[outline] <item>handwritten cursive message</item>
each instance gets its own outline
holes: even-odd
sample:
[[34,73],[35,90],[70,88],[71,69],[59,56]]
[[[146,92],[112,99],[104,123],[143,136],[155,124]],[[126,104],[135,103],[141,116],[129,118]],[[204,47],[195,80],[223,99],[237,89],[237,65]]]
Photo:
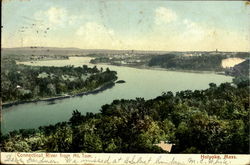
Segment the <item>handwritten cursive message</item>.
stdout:
[[208,164],[217,165],[240,165],[246,164],[250,162],[248,155],[219,155],[197,154],[113,154],[97,153],[93,154],[85,153],[19,153],[1,152],[1,164],[85,164],[92,165],[90,164],[107,165],[111,164],[120,165],[158,165],[204,165],[210,165]]

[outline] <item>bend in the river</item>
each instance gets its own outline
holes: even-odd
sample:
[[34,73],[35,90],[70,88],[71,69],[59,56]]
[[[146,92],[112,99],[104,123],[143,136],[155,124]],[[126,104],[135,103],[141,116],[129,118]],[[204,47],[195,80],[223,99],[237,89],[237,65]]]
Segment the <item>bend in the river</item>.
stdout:
[[[2,132],[5,133],[16,129],[27,128],[36,128],[40,126],[52,124],[62,121],[67,121],[71,116],[73,110],[78,109],[81,113],[91,112],[98,113],[102,105],[111,103],[114,99],[133,99],[137,97],[142,97],[146,99],[154,98],[162,94],[162,92],[170,91],[175,92],[183,90],[188,90],[204,89],[208,88],[211,82],[218,84],[225,82],[232,82],[232,77],[210,73],[192,73],[172,71],[155,70],[145,69],[139,69],[128,67],[105,65],[99,65],[98,63],[97,68],[103,67],[104,68],[108,67],[112,70],[117,71],[118,79],[125,80],[127,83],[117,84],[112,88],[111,88],[99,93],[60,100],[55,100],[52,102],[44,102],[30,103],[4,108],[2,112]],[[70,57],[69,60],[54,60],[46,61],[24,62],[18,62],[20,63],[29,65],[50,66],[63,66],[67,65],[82,66],[82,65],[95,66],[89,63],[90,57]]]

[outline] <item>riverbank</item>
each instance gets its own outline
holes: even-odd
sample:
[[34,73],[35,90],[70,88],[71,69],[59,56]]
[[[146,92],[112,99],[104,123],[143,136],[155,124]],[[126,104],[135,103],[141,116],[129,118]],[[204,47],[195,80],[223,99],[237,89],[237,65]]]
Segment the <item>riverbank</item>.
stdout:
[[[89,62],[91,61],[87,61],[90,63],[88,64],[97,65],[109,65],[114,66],[127,67],[141,69],[157,70],[166,71],[182,72],[195,73],[201,73],[208,74],[206,73],[211,74],[209,73],[214,74],[216,74],[228,76],[224,71],[209,71],[195,70],[191,70],[175,69],[170,69],[158,67],[152,67],[145,65],[123,65],[125,64],[117,65],[109,63],[98,63],[94,64]],[[38,60],[34,61],[24,61],[27,62],[33,62],[33,65],[40,61],[53,61],[51,60]],[[92,57],[84,55],[80,55],[76,56],[68,56],[69,58],[72,57],[88,57],[92,58]],[[24,62],[22,61],[16,61],[17,64],[24,64]],[[54,59],[57,60],[68,60],[66,59]],[[87,63],[86,65],[88,65]]]
[[12,102],[4,103],[1,105],[3,109],[4,108],[5,108],[16,105],[30,103],[34,103],[42,101],[46,101],[50,102],[51,101],[64,99],[78,96],[81,96],[93,94],[97,94],[104,91],[104,90],[109,89],[115,86],[115,80],[110,81],[112,82],[108,82],[97,88],[93,90],[89,91],[76,94],[72,95],[69,95],[67,94],[59,96],[46,98],[41,98],[33,100],[21,101]]
[[[15,130],[22,129],[37,128],[44,125],[48,125],[66,121],[70,118],[73,110],[79,110],[82,114],[86,114],[87,112],[98,113],[103,105],[112,103],[114,100],[143,98],[147,100],[155,98],[165,92],[170,91],[175,94],[176,92],[188,90],[200,90],[207,89],[210,83],[212,82],[218,85],[225,82],[232,82],[232,77],[214,74],[195,74],[180,72],[173,72],[161,71],[149,69],[141,70],[129,67],[119,67],[108,65],[97,65],[98,68],[108,68],[111,70],[117,71],[118,80],[124,80],[127,82],[123,84],[117,84],[112,88],[96,94],[92,94],[81,97],[74,97],[66,99],[52,101],[46,102],[42,101],[35,103],[22,104],[5,108],[3,108],[2,114],[3,118],[2,127],[2,132],[6,133]],[[70,59],[69,61],[61,60],[55,61],[52,63],[47,63],[47,65],[51,66],[72,64],[76,62],[75,66],[77,67],[85,64],[87,65],[85,58]],[[38,63],[38,65],[43,65],[46,63]],[[79,91],[78,93],[85,92],[83,91]]]
[[131,67],[139,69],[146,69],[157,70],[168,71],[181,72],[196,73],[202,73],[207,74],[212,73],[216,74],[225,75],[225,73],[221,71],[220,72],[218,71],[210,71],[194,70],[190,70],[174,69],[170,69],[158,67],[152,67],[144,65],[142,66],[129,66],[127,67]]
[[97,63],[96,65],[100,64],[101,65],[108,65],[122,67],[127,67],[139,69],[157,70],[164,71],[182,72],[193,73],[198,73],[211,74],[215,74],[228,76],[230,76],[224,73],[226,72],[220,71],[210,71],[194,70],[190,70],[174,69],[170,69],[158,67],[152,67],[145,65],[116,65],[108,63]]

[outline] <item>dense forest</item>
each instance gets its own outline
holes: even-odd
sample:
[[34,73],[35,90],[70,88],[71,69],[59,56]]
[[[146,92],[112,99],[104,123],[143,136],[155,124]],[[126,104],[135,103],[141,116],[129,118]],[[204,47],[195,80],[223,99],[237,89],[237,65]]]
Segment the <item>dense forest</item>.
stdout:
[[115,71],[111,71],[107,68],[106,70],[101,69],[99,71],[96,66],[90,68],[86,65],[79,67],[68,66],[60,67],[34,66],[20,65],[16,65],[14,60],[7,60],[2,63],[1,72],[1,80],[2,102],[11,102],[20,101],[35,100],[43,98],[63,96],[64,95],[72,95],[84,92],[90,91],[97,88],[114,82],[117,78]]
[[173,54],[165,54],[167,55],[162,55],[156,56],[151,59],[148,64],[150,66],[156,66],[169,69],[173,69],[192,70],[217,71],[221,71],[222,69],[221,65],[221,61],[228,57],[221,55],[211,55],[191,56],[181,56]]
[[34,151],[45,152],[95,152],[150,153],[160,153],[167,152],[154,145],[162,140],[170,143],[175,144],[171,152],[176,153],[220,153],[249,154],[249,117],[250,113],[249,102],[249,79],[235,78],[233,83],[224,83],[218,86],[211,82],[208,89],[190,91],[192,90],[181,91],[174,94],[171,92],[166,92],[154,99],[146,100],[139,98],[132,100],[114,100],[111,104],[103,105],[99,113],[94,114],[92,113],[81,114],[78,110],[74,110],[72,116],[68,122],[62,122],[55,125],[43,126],[38,129],[22,129],[18,131],[14,131],[1,136],[1,147],[2,151],[15,152],[13,151],[26,152]]
[[[156,67],[165,68],[171,70],[184,70],[207,71],[217,71],[222,72],[226,71],[226,73],[235,76],[239,76],[239,69],[233,70],[226,69],[222,67],[222,60],[230,58],[237,58],[248,59],[250,55],[250,53],[248,52],[204,52],[174,52],[160,55],[151,54],[147,55],[139,55],[133,54],[121,55],[120,57],[116,56],[107,56],[89,55],[94,58],[90,62],[94,64],[101,63],[105,63],[113,65],[132,66],[130,67],[139,66],[143,66]],[[249,59],[246,63],[248,68]]]
[[90,60],[90,63],[95,64],[102,63],[111,64],[109,65],[126,66],[132,66],[130,67],[138,66],[142,66],[147,64],[152,57],[150,55],[136,56],[129,55],[125,56],[121,55],[121,57],[98,57],[98,56],[96,57],[92,55],[92,56],[89,57],[95,57],[95,58]]

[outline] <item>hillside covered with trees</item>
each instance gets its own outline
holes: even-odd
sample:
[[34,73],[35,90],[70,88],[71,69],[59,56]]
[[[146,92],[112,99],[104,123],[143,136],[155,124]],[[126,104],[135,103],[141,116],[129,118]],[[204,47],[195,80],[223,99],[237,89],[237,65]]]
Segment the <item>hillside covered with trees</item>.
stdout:
[[107,67],[106,71],[102,69],[98,70],[97,67],[90,68],[86,65],[79,67],[68,66],[60,67],[37,66],[17,65],[14,60],[7,60],[2,63],[1,72],[1,85],[2,99],[3,103],[8,102],[22,101],[37,100],[45,98],[56,97],[67,95],[72,95],[93,90],[99,87],[107,85],[114,84],[114,82],[117,78],[115,71],[110,71]]
[[[180,70],[203,71],[209,71],[222,72],[226,71],[226,74],[228,74],[228,68],[223,68],[222,64],[224,59],[237,58],[243,59],[247,61],[250,56],[250,52],[169,52],[169,53],[157,55],[158,54],[146,54],[148,55],[139,54],[111,55],[90,55],[88,56],[95,58],[90,61],[93,64],[103,63],[113,65],[123,66],[138,67],[157,67],[164,68],[170,70]],[[241,74],[234,74],[230,74],[234,76],[238,76]],[[243,68],[237,68],[236,71],[238,73],[238,70]],[[232,73],[236,70],[231,70]],[[249,63],[249,59],[248,61],[247,68]]]
[[55,125],[44,126],[37,129],[23,129],[18,131],[14,131],[1,136],[1,147],[2,151],[11,152],[15,151],[24,152],[36,151],[51,152],[96,152],[149,153],[158,153],[167,152],[154,145],[162,140],[175,144],[171,152],[176,153],[220,153],[249,154],[249,117],[250,113],[249,102],[249,81],[241,81],[234,79],[235,84],[225,83],[218,85],[211,83],[209,89],[192,91],[188,90],[175,93],[167,92],[154,99],[146,100],[139,98],[132,100],[114,100],[111,104],[103,105],[99,113],[94,114],[90,113],[82,114],[78,111],[74,110],[72,116],[68,122],[62,122]]
[[233,67],[226,70],[226,74],[228,75],[240,77],[249,77],[250,73],[250,66],[249,68],[250,64],[249,66],[250,62],[250,59],[248,59],[242,62],[243,63],[238,64]]
[[211,55],[191,56],[181,56],[173,54],[165,54],[167,55],[162,55],[156,56],[151,59],[148,64],[150,66],[156,66],[169,69],[191,70],[211,71],[221,71],[222,69],[221,65],[221,61],[226,58],[226,56],[218,55]]

